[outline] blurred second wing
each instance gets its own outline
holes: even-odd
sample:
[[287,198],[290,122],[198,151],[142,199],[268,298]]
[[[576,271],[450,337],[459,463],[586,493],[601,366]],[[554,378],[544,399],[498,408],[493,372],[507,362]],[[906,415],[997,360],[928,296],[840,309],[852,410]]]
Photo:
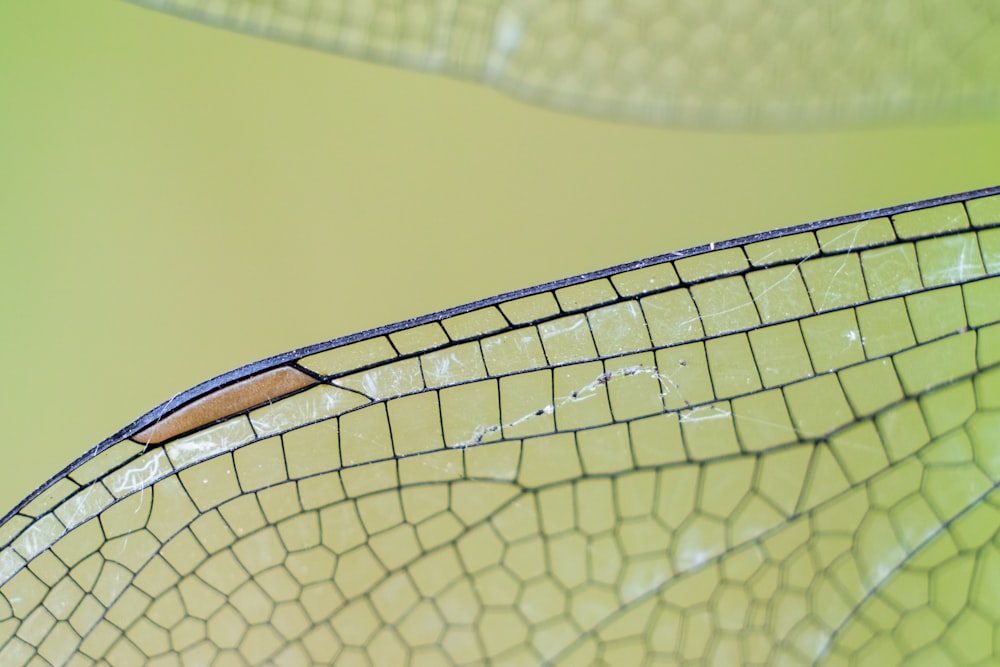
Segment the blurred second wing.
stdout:
[[420,0],[404,2],[381,0],[128,0],[137,4],[224,28],[353,57],[476,80],[527,101],[562,110],[643,123],[720,128],[787,128],[970,117],[997,117],[1000,98],[1000,4],[975,0],[920,0],[912,2],[803,2],[799,0],[665,0],[556,0]]

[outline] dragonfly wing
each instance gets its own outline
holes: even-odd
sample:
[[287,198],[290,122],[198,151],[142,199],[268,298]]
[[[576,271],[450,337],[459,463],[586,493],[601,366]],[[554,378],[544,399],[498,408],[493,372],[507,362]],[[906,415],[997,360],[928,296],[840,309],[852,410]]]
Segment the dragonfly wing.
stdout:
[[712,0],[703,1],[519,0],[422,0],[403,2],[360,0],[128,0],[135,3],[229,29],[353,57],[450,75],[484,83],[524,100],[563,110],[645,123],[704,127],[785,128],[955,117],[997,116],[1000,98],[1000,8],[996,3],[976,0],[921,0],[905,3]]
[[282,355],[205,383],[150,413],[75,462],[0,523],[0,664],[62,664],[81,658],[107,664],[434,664],[637,664],[646,659],[704,664],[984,664],[999,657],[993,640],[1000,618],[996,602],[1000,411],[1000,188],[770,233],[650,259],[512,294]]

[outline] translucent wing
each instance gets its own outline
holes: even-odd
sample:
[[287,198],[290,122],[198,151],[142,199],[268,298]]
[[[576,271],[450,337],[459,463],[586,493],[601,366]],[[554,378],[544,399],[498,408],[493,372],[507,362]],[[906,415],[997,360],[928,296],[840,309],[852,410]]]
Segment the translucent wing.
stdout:
[[323,50],[478,81],[528,101],[564,110],[650,123],[718,127],[787,127],[961,116],[998,116],[1000,99],[1000,4],[989,0],[915,0],[908,2],[804,2],[800,0],[507,0],[418,0],[405,2],[370,0],[129,0],[139,4],[230,29]]
[[804,226],[654,258],[496,298],[282,355],[207,382],[155,410],[82,457],[2,520],[0,535],[0,664],[78,664],[541,664],[983,664],[997,660],[1000,495],[1000,192],[999,188]]

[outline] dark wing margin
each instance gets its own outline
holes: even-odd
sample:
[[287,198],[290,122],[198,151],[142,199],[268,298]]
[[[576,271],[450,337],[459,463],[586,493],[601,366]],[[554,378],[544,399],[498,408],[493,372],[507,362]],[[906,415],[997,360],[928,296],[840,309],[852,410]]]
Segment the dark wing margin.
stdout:
[[[119,665],[158,660],[326,663],[368,656],[402,663],[461,664],[503,661],[615,663],[635,654],[664,659],[801,664],[930,661],[970,664],[996,657],[990,638],[1000,622],[990,577],[1000,577],[995,547],[1000,403],[1000,193],[997,187],[784,229],[659,256],[503,295],[279,355],[220,376],[172,399],[92,449],[12,510],[0,524],[0,662],[65,664],[74,654]],[[181,415],[181,426],[149,435]]]
[[905,3],[809,3],[798,0],[706,0],[702,2],[613,2],[609,0],[462,0],[411,0],[406,3],[368,0],[128,0],[134,3],[217,27],[347,56],[480,82],[525,101],[565,111],[648,124],[701,127],[787,129],[950,118],[996,118],[1000,108],[1000,11],[995,3],[976,0],[916,0]]

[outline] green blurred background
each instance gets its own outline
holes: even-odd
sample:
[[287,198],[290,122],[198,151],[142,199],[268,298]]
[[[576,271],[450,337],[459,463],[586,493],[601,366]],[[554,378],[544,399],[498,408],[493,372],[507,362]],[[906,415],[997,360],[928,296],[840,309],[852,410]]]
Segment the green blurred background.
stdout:
[[557,114],[524,105],[475,85],[351,61],[203,27],[112,0],[18,0],[0,3],[0,263],[3,456],[0,466],[0,513],[90,447],[170,396],[217,374],[273,354],[537,283],[728,237],[1000,183],[1000,124],[961,124],[782,135],[691,132],[626,126]]

